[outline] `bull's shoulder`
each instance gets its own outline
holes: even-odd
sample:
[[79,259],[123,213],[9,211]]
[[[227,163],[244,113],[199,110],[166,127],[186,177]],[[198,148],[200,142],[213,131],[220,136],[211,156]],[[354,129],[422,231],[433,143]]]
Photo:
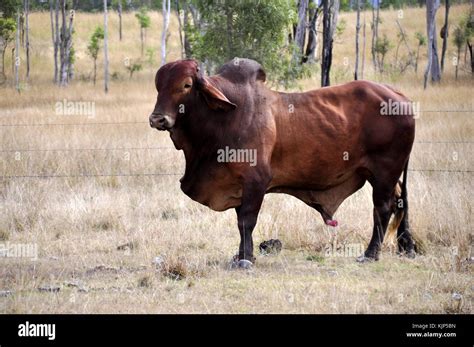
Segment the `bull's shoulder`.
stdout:
[[253,60],[244,58],[235,58],[228,62],[221,67],[217,72],[217,74],[230,81],[236,83],[254,83],[257,81],[265,82],[266,78],[266,74],[262,66],[257,62]]

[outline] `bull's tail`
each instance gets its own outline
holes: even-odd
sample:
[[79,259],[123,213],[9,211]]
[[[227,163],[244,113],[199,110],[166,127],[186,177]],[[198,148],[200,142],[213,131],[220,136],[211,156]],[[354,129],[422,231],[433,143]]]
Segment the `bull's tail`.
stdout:
[[[397,230],[401,223],[405,215],[405,211],[407,207],[407,181],[408,163],[408,159],[403,172],[403,182],[398,181],[395,187],[394,194],[394,214],[388,227],[386,234],[387,239],[392,241],[396,241],[396,236]],[[402,205],[400,209],[399,205],[401,199]]]

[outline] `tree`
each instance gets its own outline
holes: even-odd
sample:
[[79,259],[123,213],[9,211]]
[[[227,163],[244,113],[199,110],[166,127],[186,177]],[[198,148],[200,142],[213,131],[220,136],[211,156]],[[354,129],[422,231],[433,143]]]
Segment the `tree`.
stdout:
[[117,9],[118,9],[119,23],[119,40],[122,41],[122,0],[117,0],[118,4]]
[[474,59],[473,44],[471,41],[474,35],[474,0],[471,0],[471,9],[470,13],[465,15],[461,21],[461,26],[463,29],[467,47],[469,51],[470,55],[470,59],[471,73],[474,74]]
[[[460,21],[458,26],[456,27],[454,40],[455,44],[459,51],[457,59],[458,66],[460,62],[460,48],[466,43],[466,47],[470,54],[470,59],[471,73],[474,74],[474,66],[473,47],[473,43],[471,43],[472,38],[474,35],[474,5],[471,9],[471,13],[469,13],[462,17]],[[457,71],[457,65],[456,68]]]
[[185,48],[183,38],[183,27],[182,18],[184,18],[184,13],[180,8],[179,4],[179,0],[175,0],[176,9],[178,21],[178,29],[180,41],[181,53],[181,59],[184,59],[185,57]]
[[466,41],[465,32],[460,26],[456,27],[453,33],[454,35],[453,40],[455,45],[457,49],[457,54],[455,68],[455,78],[457,81],[458,77],[458,67],[460,62],[460,58],[461,50],[462,47]]
[[378,38],[375,47],[375,51],[377,58],[377,65],[379,69],[379,70],[382,74],[384,71],[384,60],[387,53],[391,47],[391,46],[390,42],[385,34],[384,33],[383,38]]
[[108,27],[107,6],[107,0],[104,0],[104,90],[106,94],[108,92],[109,72],[109,68],[108,63],[109,65],[108,56]]
[[21,0],[3,0],[1,1],[0,2],[0,13],[2,13],[2,18],[5,19],[14,19],[14,20],[16,24],[16,16],[19,9],[21,5]]
[[420,47],[426,45],[427,40],[425,36],[420,32],[416,32],[415,35],[415,37],[417,41],[417,50],[415,60],[415,72],[417,72],[419,56]]
[[443,41],[442,47],[441,60],[441,71],[445,70],[444,69],[445,55],[447,49],[447,45],[449,33],[449,27],[448,22],[449,14],[450,4],[449,0],[445,0],[445,17],[444,26],[442,27],[440,35]]
[[146,39],[146,29],[150,27],[151,21],[149,16],[147,12],[147,8],[145,7],[141,7],[138,13],[135,14],[140,26],[140,31],[141,51],[141,55],[143,56],[144,51],[144,47]]
[[2,82],[6,79],[5,70],[5,53],[7,49],[8,44],[13,40],[16,29],[16,21],[12,18],[0,18],[0,47],[2,56],[1,61],[0,82]]
[[[399,39],[397,46],[395,58],[395,62],[400,68],[400,72],[403,73],[407,67],[411,66],[415,67],[415,56],[410,47],[408,43],[407,36],[403,28],[398,19],[396,21],[399,31],[398,35]],[[398,58],[398,54],[401,43],[404,43],[408,53],[408,59],[404,62],[403,63],[401,58],[399,63]]]
[[100,47],[100,40],[104,40],[104,31],[102,27],[98,26],[95,30],[90,39],[89,44],[87,47],[88,53],[92,58],[93,60],[93,80],[94,86],[96,83],[97,60]]
[[311,0],[308,7],[308,12],[309,22],[307,30],[308,30],[308,38],[305,53],[303,57],[303,61],[304,63],[308,62],[312,63],[316,60],[317,42],[317,35],[316,28],[318,24],[318,16],[320,12],[320,8],[318,5],[319,0]]
[[30,53],[29,32],[29,9],[30,5],[29,4],[29,0],[24,0],[24,4],[25,24],[25,35],[26,35],[25,39],[25,43],[26,63],[26,79],[29,80],[30,72]]
[[165,65],[166,63],[166,47],[170,17],[170,0],[163,0],[162,6],[163,16],[163,28],[161,42],[161,66]]
[[365,64],[366,48],[366,19],[365,12],[366,4],[366,0],[364,0],[364,10],[363,29],[363,35],[362,33],[363,39],[362,57],[361,60],[361,79],[365,78],[364,77]]
[[132,78],[134,73],[142,70],[142,65],[140,62],[134,63],[127,61],[126,65],[125,63],[125,67],[128,71],[130,80]]
[[[58,63],[59,41],[59,0],[49,0],[50,10],[50,16],[52,36],[53,45],[54,65],[54,83],[58,83],[59,70],[58,69]],[[54,12],[54,17],[53,14],[53,7],[55,7]]]
[[330,72],[332,61],[332,51],[334,34],[336,29],[338,15],[339,9],[339,0],[323,0],[323,48],[321,66],[321,87],[330,86]]
[[15,81],[15,86],[17,91],[20,92],[19,76],[20,56],[19,58],[20,37],[20,13],[18,10],[17,15],[16,29],[15,48],[14,71]]
[[380,6],[380,0],[372,0],[372,22],[371,26],[372,30],[372,41],[371,50],[374,70],[376,71],[377,69],[377,63],[375,47],[378,39],[378,26],[380,22],[380,12],[379,14]]
[[438,58],[437,45],[436,25],[435,18],[437,10],[440,4],[440,0],[426,0],[426,20],[427,26],[428,48],[428,61],[424,76],[424,88],[426,89],[427,85],[427,81],[430,74],[432,82],[439,82],[441,78],[439,62]]
[[302,56],[304,52],[304,48],[306,29],[306,13],[308,5],[308,0],[298,0],[298,20],[296,28],[295,39],[295,53],[294,55],[295,61],[298,61],[300,56]]
[[308,73],[308,68],[293,60],[294,46],[287,41],[291,26],[297,19],[296,12],[291,1],[283,0],[239,1],[223,0],[219,1],[197,0],[188,4],[190,17],[185,29],[185,34],[188,39],[193,57],[203,62],[203,68],[208,72],[215,72],[216,67],[236,57],[244,57],[256,60],[265,68],[269,82],[288,86],[296,79]]
[[354,76],[354,80],[358,80],[358,75],[359,55],[359,42],[360,22],[360,0],[357,0],[356,7],[357,14],[356,21],[356,28],[355,49],[355,63]]
[[[66,13],[69,6],[67,0],[50,0],[50,14],[52,34],[54,50],[54,55],[55,73],[54,78],[55,82],[62,86],[66,86],[73,75],[74,52],[72,39],[73,33],[73,25],[75,13],[74,8],[69,10],[69,17],[67,18]],[[53,1],[55,1],[55,15],[53,19]],[[61,15],[61,26],[59,26],[59,12]],[[59,65],[58,62],[58,53],[59,55]]]

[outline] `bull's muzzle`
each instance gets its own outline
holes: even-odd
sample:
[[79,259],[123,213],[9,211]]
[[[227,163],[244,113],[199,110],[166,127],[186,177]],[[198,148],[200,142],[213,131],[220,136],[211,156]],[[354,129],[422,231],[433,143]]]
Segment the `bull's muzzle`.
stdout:
[[159,130],[167,130],[171,128],[174,124],[174,122],[170,116],[162,114],[154,113],[152,113],[149,118],[149,123],[152,128],[155,128]]

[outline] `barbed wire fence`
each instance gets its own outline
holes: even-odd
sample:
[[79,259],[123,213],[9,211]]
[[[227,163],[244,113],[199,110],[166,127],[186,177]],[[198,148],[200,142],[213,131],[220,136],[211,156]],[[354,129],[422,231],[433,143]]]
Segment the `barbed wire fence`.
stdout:
[[[124,151],[122,152],[137,151],[174,150],[174,146],[151,146],[147,147],[141,146],[133,146],[131,147],[111,147],[71,148],[67,147],[63,148],[16,148],[0,149],[0,153],[25,153],[58,152],[105,152]],[[0,174],[0,179],[24,179],[77,178],[110,177],[137,177],[170,176],[181,176],[183,173],[170,173],[145,172],[141,173],[100,173],[94,174],[90,173],[80,174],[38,174],[16,175],[8,175]],[[107,125],[114,126],[140,124],[150,124],[146,121],[121,121],[119,122],[98,122],[64,123],[22,123],[0,124],[0,128],[36,127],[57,126],[72,126],[76,127],[91,126],[102,126]],[[472,174],[474,170],[468,169],[423,169],[413,168],[408,170],[414,172],[437,173],[457,173]],[[446,144],[457,145],[466,144],[470,145],[474,144],[474,140],[461,140],[457,141],[441,140],[421,140],[414,143],[417,144]],[[473,113],[474,111],[468,110],[453,110],[449,111],[443,110],[422,111],[428,113],[454,112],[455,113]]]

